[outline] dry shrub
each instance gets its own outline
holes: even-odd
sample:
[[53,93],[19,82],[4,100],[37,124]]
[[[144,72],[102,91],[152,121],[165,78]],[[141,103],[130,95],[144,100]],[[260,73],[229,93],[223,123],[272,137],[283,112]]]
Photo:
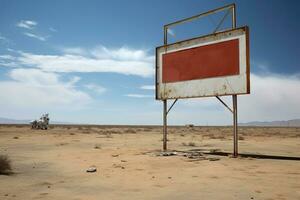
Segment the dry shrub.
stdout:
[[101,145],[99,144],[95,144],[94,149],[101,149]]
[[92,133],[88,130],[85,130],[81,132],[84,134],[88,134]]
[[208,136],[210,139],[225,139],[225,136],[223,135],[216,135],[212,134]]
[[124,133],[136,133],[136,130],[134,129],[126,129],[125,128]]
[[152,128],[144,128],[143,130],[144,132],[148,132],[152,131]]
[[238,139],[240,140],[244,140],[246,139],[242,136],[239,136]]
[[11,170],[11,162],[8,157],[9,156],[4,155],[0,155],[0,175],[8,175],[12,173]]
[[105,133],[108,134],[120,134],[123,133],[119,130],[106,130]]

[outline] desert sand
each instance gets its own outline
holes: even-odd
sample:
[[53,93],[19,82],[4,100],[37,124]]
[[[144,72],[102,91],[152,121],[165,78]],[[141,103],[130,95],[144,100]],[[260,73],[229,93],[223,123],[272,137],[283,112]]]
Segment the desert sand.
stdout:
[[[274,128],[240,127],[239,132],[239,153],[244,154],[254,154],[250,156],[241,156],[237,158],[233,158],[229,155],[204,154],[196,158],[189,158],[184,156],[186,151],[203,152],[219,152],[232,153],[232,127],[169,127],[168,150],[176,151],[178,155],[168,156],[158,156],[162,146],[162,127],[126,127],[98,126],[52,125],[49,130],[31,130],[29,126],[21,125],[1,125],[0,130],[0,154],[9,156],[14,174],[8,175],[0,175],[0,200],[19,199],[25,200],[36,199],[66,200],[123,199],[183,199],[188,200],[197,199],[246,199],[285,200],[300,199],[300,128]],[[87,173],[86,168],[94,165],[98,170],[94,173]],[[280,157],[265,157],[259,155],[282,156]]]

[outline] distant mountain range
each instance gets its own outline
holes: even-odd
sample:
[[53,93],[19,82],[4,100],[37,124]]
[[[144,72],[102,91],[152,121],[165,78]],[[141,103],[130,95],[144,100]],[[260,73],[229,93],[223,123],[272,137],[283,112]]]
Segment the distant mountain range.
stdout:
[[[29,124],[31,120],[20,120],[5,118],[0,117],[0,124]],[[51,121],[50,121],[50,124],[71,124],[67,122]]]
[[240,126],[274,126],[279,127],[277,126],[281,127],[279,126],[286,127],[300,127],[300,119],[292,119],[294,120],[280,121],[256,121],[244,123],[239,123]]
[[[300,119],[292,119],[294,120],[280,121],[256,121],[244,123],[239,123],[240,126],[260,126],[269,127],[273,126],[278,127],[300,127]],[[20,120],[5,118],[0,117],[0,124],[29,124],[31,120]],[[51,121],[50,120],[50,124],[72,124],[68,122]]]

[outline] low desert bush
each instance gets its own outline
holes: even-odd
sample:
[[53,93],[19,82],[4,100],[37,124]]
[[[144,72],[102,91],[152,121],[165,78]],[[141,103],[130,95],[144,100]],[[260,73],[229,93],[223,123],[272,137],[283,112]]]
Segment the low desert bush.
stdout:
[[8,157],[9,156],[4,155],[0,155],[0,175],[8,175],[12,173],[11,170],[11,163]]
[[131,128],[127,128],[129,129],[125,129],[124,132],[125,133],[136,133],[136,130]]
[[144,132],[148,132],[152,131],[152,128],[144,128],[143,130]]
[[237,139],[241,140],[245,140],[246,139],[242,136],[238,136],[240,137]]

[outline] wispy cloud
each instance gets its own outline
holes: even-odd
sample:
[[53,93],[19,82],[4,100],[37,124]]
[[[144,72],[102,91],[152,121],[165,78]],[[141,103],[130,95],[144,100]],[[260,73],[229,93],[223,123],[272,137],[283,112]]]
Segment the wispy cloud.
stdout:
[[51,27],[48,29],[53,32],[57,32],[57,30],[55,28]]
[[71,54],[82,55],[86,55],[86,53],[87,53],[85,49],[78,47],[73,47],[71,48],[63,48],[63,52],[66,54]]
[[0,34],[0,41],[4,43],[8,43],[10,41],[8,39]]
[[4,36],[0,33],[0,44],[2,44],[8,46],[14,45],[14,42],[8,38]]
[[153,96],[151,95],[137,94],[127,94],[124,96],[135,98],[153,98]]
[[[151,77],[154,73],[154,66],[153,68],[154,57],[147,54],[147,51],[143,50],[136,50],[127,48],[111,49],[103,47],[100,51],[98,47],[93,49],[73,48],[66,48],[63,54],[51,55],[47,54],[43,55],[37,54],[27,53],[15,51],[16,57],[16,61],[19,67],[31,67],[40,69],[47,72],[96,72],[103,73],[105,72],[122,74],[127,75],[134,75],[142,77]],[[9,63],[2,59],[3,63]]]
[[12,60],[16,58],[12,56],[7,54],[3,54],[5,55],[0,55],[0,59],[8,60]]
[[7,67],[17,67],[19,66],[17,62],[16,61],[16,57],[12,56],[13,55],[4,54],[2,55],[0,55],[0,66]]
[[176,36],[174,31],[173,30],[169,28],[168,30],[167,28],[167,33],[174,37]]
[[37,35],[32,33],[26,32],[24,32],[24,36],[25,35],[29,37],[37,39],[41,41],[46,41],[47,38],[43,36]]
[[140,87],[140,89],[149,90],[155,90],[155,86],[153,85],[144,85]]
[[93,91],[99,94],[103,94],[106,90],[107,89],[99,85],[95,84],[88,84],[84,86],[87,88],[88,88],[88,89]]
[[32,29],[37,26],[38,23],[36,21],[28,20],[21,20],[20,22],[15,25],[18,27],[28,29]]

